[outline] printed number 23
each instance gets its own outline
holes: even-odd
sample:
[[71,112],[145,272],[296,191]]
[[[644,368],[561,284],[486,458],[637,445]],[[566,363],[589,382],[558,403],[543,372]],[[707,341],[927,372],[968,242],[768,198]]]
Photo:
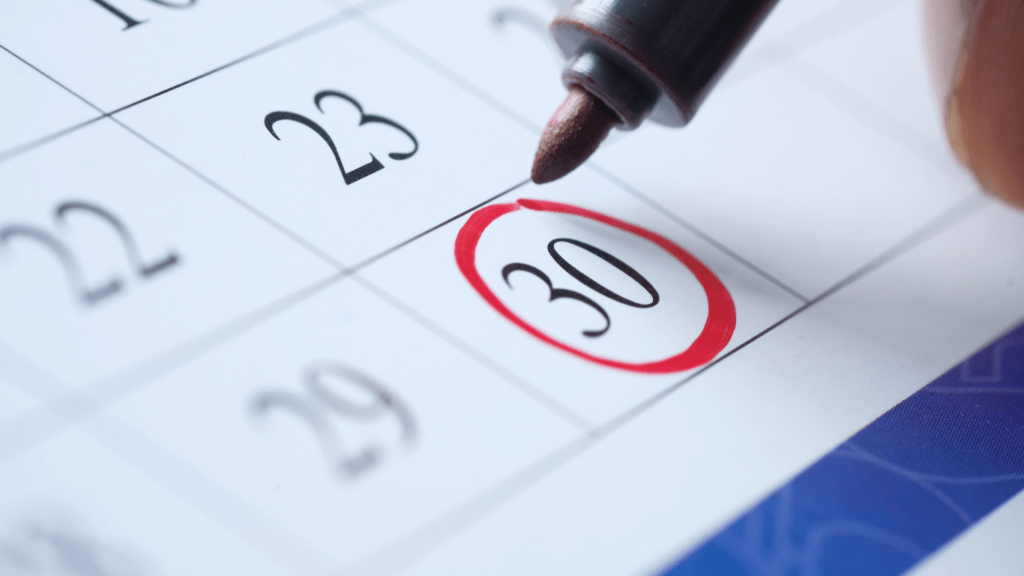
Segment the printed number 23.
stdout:
[[[264,123],[266,128],[275,139],[281,140],[273,128],[278,121],[287,120],[299,123],[309,128],[322,138],[331,150],[346,185],[350,185],[383,169],[384,165],[371,153],[371,161],[350,171],[344,167],[336,146],[332,138],[319,124],[308,118],[296,113],[285,111],[277,111],[267,114]],[[409,138],[413,145],[412,151],[404,152],[392,152],[387,155],[394,160],[405,160],[414,155],[418,150],[418,142],[412,133],[398,123],[384,117],[365,113],[361,105],[353,98],[341,92],[326,90],[315,94],[314,103],[318,110],[323,113],[321,101],[329,97],[341,99],[346,101],[356,108],[360,115],[359,126],[373,123],[386,125],[399,131]]]

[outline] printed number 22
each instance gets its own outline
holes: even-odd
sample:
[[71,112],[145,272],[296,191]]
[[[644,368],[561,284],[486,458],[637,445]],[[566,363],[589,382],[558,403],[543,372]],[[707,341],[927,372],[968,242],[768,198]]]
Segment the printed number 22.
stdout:
[[[84,274],[76,256],[61,240],[39,227],[25,224],[8,224],[0,227],[0,248],[4,248],[12,239],[19,238],[32,241],[49,250],[63,266],[72,293],[78,295],[86,305],[92,305],[120,291],[124,285],[120,278],[114,278],[99,286],[91,288],[87,286]],[[179,256],[173,252],[156,261],[144,262],[134,238],[126,225],[112,213],[94,204],[78,201],[68,201],[59,205],[53,213],[57,224],[66,224],[69,215],[78,213],[89,215],[112,228],[123,244],[128,262],[138,276],[146,279],[151,278],[179,264]]]
[[[384,165],[371,153],[371,161],[350,171],[345,169],[333,139],[323,128],[311,119],[296,113],[285,111],[278,111],[267,114],[264,123],[266,128],[275,139],[280,140],[274,129],[274,125],[279,121],[286,120],[299,123],[311,129],[324,140],[333,154],[346,185],[350,185],[383,169]],[[366,114],[360,104],[353,98],[341,92],[326,90],[316,94],[314,98],[314,104],[320,112],[324,113],[321,104],[322,100],[329,97],[341,99],[346,101],[356,108],[360,115],[359,126],[374,123],[387,125],[401,132],[411,140],[413,147],[411,151],[405,152],[392,152],[387,155],[394,160],[405,160],[414,155],[418,150],[418,142],[414,135],[405,128],[392,120],[376,115]]]

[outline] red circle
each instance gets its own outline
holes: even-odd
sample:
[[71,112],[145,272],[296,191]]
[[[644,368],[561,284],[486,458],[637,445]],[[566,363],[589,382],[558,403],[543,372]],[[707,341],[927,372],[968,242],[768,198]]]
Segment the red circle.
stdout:
[[[461,229],[455,242],[455,256],[457,264],[464,277],[491,307],[515,324],[538,339],[576,356],[604,366],[644,373],[670,373],[683,371],[708,363],[727,345],[735,328],[736,316],[734,303],[726,287],[712,271],[687,251],[661,235],[618,219],[577,206],[541,200],[521,199],[515,203],[497,204],[482,208],[472,215]],[[504,305],[487,285],[476,268],[476,250],[483,233],[488,226],[502,216],[524,208],[536,211],[562,213],[590,219],[619,229],[641,237],[656,244],[668,252],[691,271],[704,289],[708,302],[708,315],[703,330],[689,347],[681,353],[662,360],[644,363],[628,363],[595,356],[551,338],[522,319]]]

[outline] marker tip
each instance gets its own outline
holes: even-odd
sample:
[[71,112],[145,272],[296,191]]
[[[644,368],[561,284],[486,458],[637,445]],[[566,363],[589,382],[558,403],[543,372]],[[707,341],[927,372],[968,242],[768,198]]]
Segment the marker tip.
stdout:
[[553,116],[543,131],[535,158],[530,178],[537,184],[542,184],[559,179],[575,169],[593,154],[612,128],[620,122],[616,114],[601,101],[579,86],[572,86],[566,99]]

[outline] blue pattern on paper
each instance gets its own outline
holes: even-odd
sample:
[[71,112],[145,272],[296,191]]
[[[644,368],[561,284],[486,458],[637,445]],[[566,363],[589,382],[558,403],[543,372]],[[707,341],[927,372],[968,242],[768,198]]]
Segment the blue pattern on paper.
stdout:
[[903,573],[1024,488],[1024,325],[957,366],[883,415],[681,560],[661,576],[732,575],[785,576],[852,575],[886,576]]

